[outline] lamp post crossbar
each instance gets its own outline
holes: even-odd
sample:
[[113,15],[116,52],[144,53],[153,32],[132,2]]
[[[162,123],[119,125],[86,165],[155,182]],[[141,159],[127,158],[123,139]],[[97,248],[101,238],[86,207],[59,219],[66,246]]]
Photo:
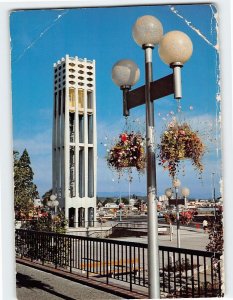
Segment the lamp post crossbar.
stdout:
[[185,199],[183,198],[178,199],[180,198],[176,199],[169,199],[169,205],[185,205]]
[[[169,75],[159,79],[152,82],[150,82],[150,101],[158,100],[159,99],[169,95],[174,94],[174,77],[173,73]],[[124,87],[123,91],[125,91],[124,96],[124,115],[129,115],[129,110],[138,106],[145,104],[145,90],[146,86],[144,85],[140,87],[133,90],[125,89]]]

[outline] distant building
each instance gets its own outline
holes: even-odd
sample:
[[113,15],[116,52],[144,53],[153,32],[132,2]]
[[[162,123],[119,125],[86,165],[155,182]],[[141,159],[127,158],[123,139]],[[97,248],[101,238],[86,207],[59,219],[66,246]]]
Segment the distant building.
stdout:
[[106,208],[113,209],[119,209],[119,205],[118,205],[114,203],[106,203],[104,207]]
[[159,202],[168,201],[168,199],[166,195],[161,195],[157,198],[159,198]]
[[161,195],[160,197],[159,195],[158,202],[161,203],[160,205],[162,209],[163,208],[164,208],[169,205],[168,201],[168,197],[165,195]]
[[73,57],[66,56],[54,64],[54,101],[53,124],[52,161],[53,165],[52,167],[53,173],[52,177],[53,193],[57,195],[60,207],[64,209],[66,218],[69,220],[69,227],[77,227],[94,226],[96,211],[96,164],[97,158],[96,135],[96,109],[95,74],[95,61]]
[[134,206],[136,204],[137,200],[138,199],[130,198],[129,200],[129,204],[132,206]]

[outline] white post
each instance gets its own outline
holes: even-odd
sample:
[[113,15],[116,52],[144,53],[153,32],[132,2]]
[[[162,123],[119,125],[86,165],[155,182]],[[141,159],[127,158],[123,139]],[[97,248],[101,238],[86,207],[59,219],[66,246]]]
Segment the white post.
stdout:
[[172,223],[169,224],[170,228],[170,241],[172,241],[173,235],[173,228]]

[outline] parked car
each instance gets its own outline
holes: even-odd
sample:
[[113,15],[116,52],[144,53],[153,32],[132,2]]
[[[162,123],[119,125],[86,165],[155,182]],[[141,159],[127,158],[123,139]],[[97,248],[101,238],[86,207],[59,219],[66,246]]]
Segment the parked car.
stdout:
[[164,217],[163,213],[159,212],[157,212],[157,213],[158,218],[163,218]]

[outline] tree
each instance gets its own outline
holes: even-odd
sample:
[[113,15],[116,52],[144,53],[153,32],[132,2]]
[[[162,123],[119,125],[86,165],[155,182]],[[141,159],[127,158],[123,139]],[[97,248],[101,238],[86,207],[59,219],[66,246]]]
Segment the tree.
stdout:
[[64,213],[58,213],[57,215],[53,216],[49,213],[48,214],[38,218],[39,219],[35,219],[27,221],[24,225],[24,229],[25,228],[29,230],[39,231],[50,232],[62,233],[66,233],[66,227],[68,222],[67,221],[65,217]]
[[109,197],[107,197],[103,202],[103,206],[104,206],[109,203],[114,203],[114,199]]
[[50,200],[50,196],[52,195],[52,189],[48,190],[42,197],[43,201],[42,201],[44,206],[48,204],[46,203]]
[[120,199],[118,198],[115,202],[116,205],[119,205],[120,203]]
[[140,199],[136,199],[134,206],[135,207],[139,208],[137,209],[139,210],[141,206],[142,202],[142,200]]
[[33,209],[34,205],[34,199],[39,198],[39,194],[37,190],[37,186],[33,182],[33,178],[34,174],[31,167],[31,163],[29,155],[26,149],[25,149],[19,159],[19,153],[15,150],[13,154],[14,158],[14,201],[16,216],[17,220],[23,213],[24,217],[28,217],[29,211]]
[[122,197],[121,202],[125,204],[126,205],[130,204],[129,203],[129,199],[127,198]]

